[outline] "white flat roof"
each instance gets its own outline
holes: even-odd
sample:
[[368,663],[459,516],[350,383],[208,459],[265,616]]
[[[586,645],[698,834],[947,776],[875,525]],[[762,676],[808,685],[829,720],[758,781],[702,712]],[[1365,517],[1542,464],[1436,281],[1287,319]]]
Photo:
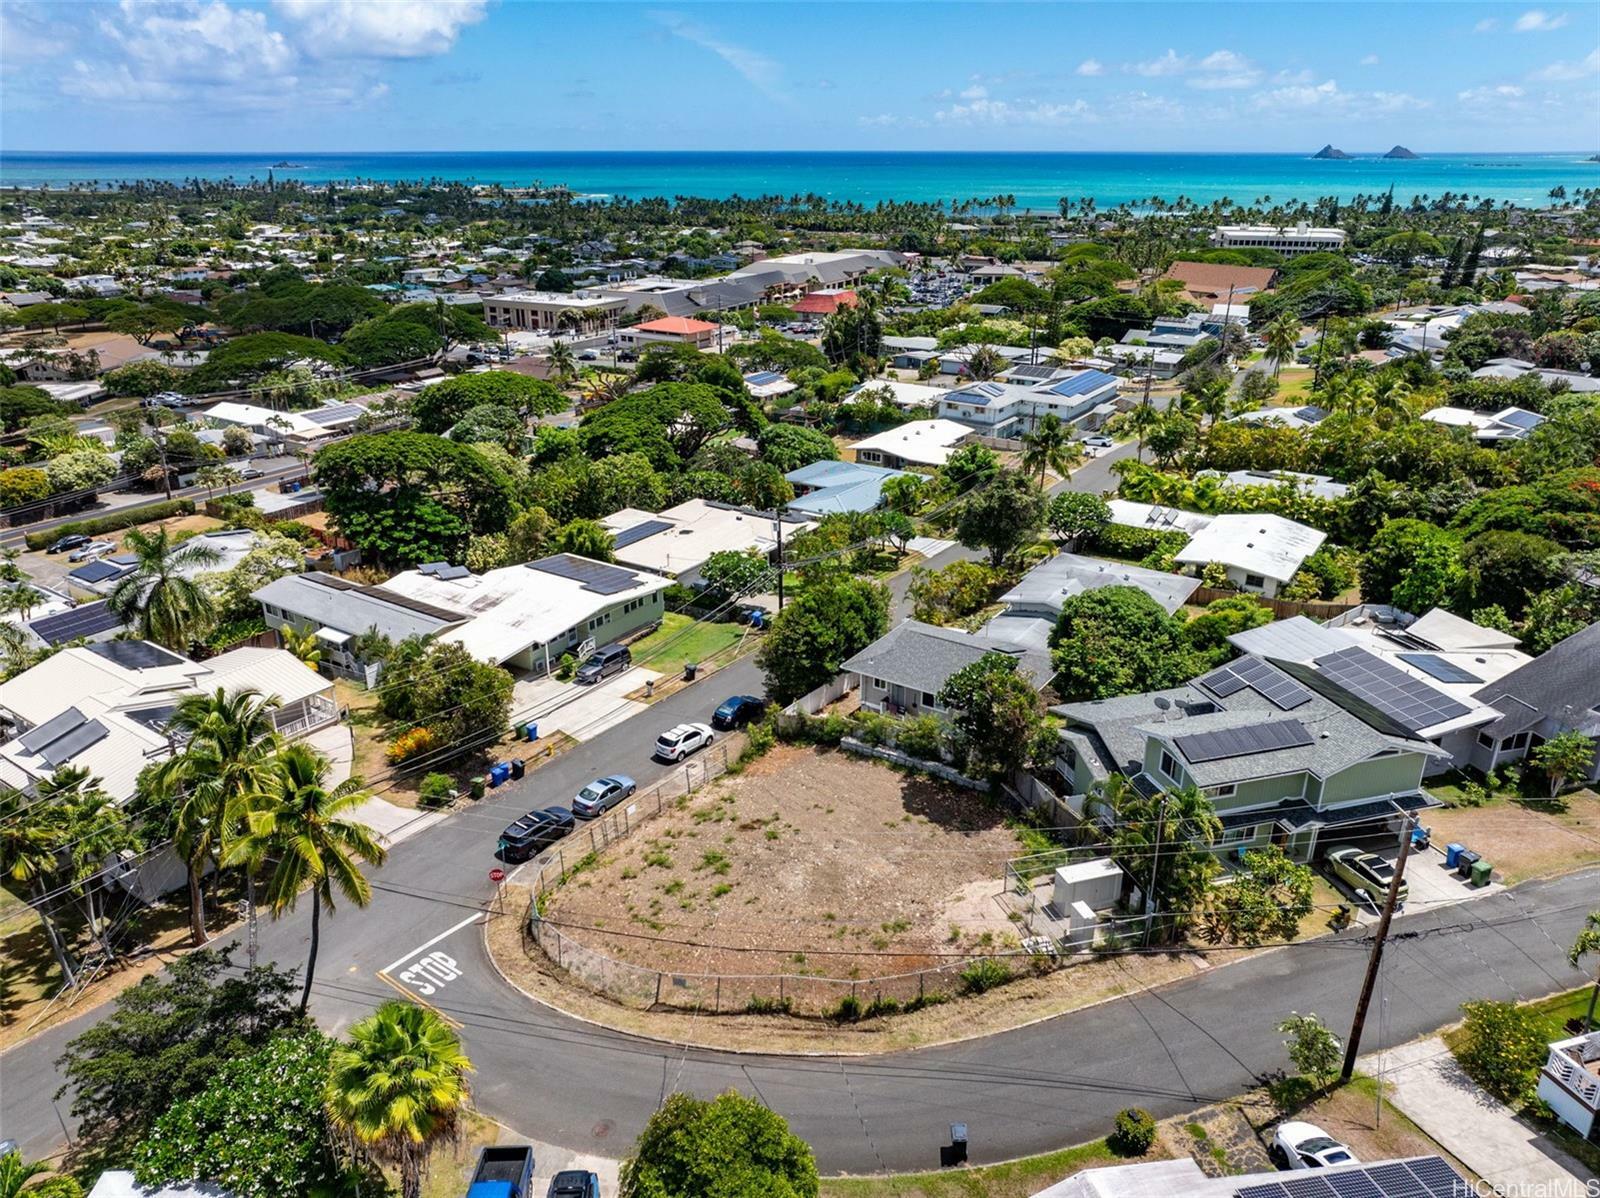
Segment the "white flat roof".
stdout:
[[1277,515],[1262,513],[1216,515],[1206,527],[1192,534],[1189,543],[1175,555],[1174,561],[1202,565],[1214,561],[1282,582],[1290,580],[1300,566],[1326,539],[1326,533]]
[[[615,604],[665,589],[671,583],[664,577],[569,555],[560,555],[537,562],[501,568],[480,575],[467,573],[451,578],[429,570],[409,570],[386,581],[382,588],[460,614],[469,622],[441,634],[440,639],[458,641],[476,658],[498,664],[531,647],[545,644]],[[594,590],[580,575],[605,574],[605,591]],[[561,574],[538,568],[542,563],[555,563]]]
[[[753,550],[764,555],[776,549],[777,539],[772,514],[714,503],[696,498],[656,514],[627,508],[601,520],[625,542],[616,549],[617,561],[674,577],[695,570],[716,552]],[[815,526],[813,521],[784,519],[785,538]],[[628,531],[652,525],[664,525],[634,539],[626,536]]]
[[948,459],[954,446],[974,433],[970,427],[955,421],[938,418],[909,422],[857,442],[852,446],[858,457],[862,450],[874,450],[895,455],[905,461],[928,465],[941,465]]

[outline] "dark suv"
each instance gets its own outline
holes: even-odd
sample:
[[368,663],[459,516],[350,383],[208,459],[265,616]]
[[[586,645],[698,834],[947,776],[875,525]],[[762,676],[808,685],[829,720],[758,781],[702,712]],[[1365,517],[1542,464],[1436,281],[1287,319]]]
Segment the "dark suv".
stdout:
[[712,718],[712,726],[719,729],[733,729],[744,725],[760,717],[765,709],[765,701],[758,697],[749,695],[735,695],[724,701],[715,711]]
[[626,646],[614,643],[600,647],[577,669],[574,681],[586,685],[598,683],[609,676],[623,672],[631,665],[631,652]]
[[570,810],[558,807],[552,807],[532,812],[520,818],[507,827],[499,839],[498,850],[506,862],[521,862],[529,859],[570,832],[575,825],[575,818]]
[[599,1181],[595,1173],[576,1170],[565,1170],[555,1174],[548,1191],[547,1198],[600,1198]]

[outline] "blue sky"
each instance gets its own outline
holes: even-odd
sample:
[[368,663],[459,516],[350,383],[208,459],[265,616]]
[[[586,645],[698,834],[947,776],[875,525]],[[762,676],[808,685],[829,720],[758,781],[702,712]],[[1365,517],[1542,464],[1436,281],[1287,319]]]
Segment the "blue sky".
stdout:
[[914,3],[729,3],[667,4],[510,0],[5,0],[0,5],[0,145],[18,150],[954,149],[1307,151],[1328,142],[1356,152],[1403,143],[1422,151],[1600,149],[1600,6],[1589,0],[1543,6],[1447,3]]

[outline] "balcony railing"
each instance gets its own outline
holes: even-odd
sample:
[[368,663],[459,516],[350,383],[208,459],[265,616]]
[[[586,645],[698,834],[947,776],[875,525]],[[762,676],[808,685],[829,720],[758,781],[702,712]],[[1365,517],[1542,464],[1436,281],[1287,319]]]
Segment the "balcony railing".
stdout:
[[1579,1058],[1588,1057],[1591,1062],[1600,1058],[1600,1031],[1551,1045],[1544,1072],[1593,1110],[1600,1111],[1600,1078]]

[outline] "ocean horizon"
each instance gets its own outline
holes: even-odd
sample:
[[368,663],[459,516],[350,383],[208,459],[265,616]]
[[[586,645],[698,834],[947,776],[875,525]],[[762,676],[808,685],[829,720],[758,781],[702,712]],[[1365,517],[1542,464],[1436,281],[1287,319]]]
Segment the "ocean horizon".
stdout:
[[1585,161],[1594,151],[1426,154],[1416,159],[1385,159],[1380,151],[1341,159],[1318,159],[1309,154],[1266,153],[957,151],[618,151],[103,153],[0,150],[0,187],[32,189],[148,181],[179,183],[193,179],[264,182],[268,175],[311,185],[440,180],[481,185],[567,187],[585,199],[622,199],[816,194],[837,202],[951,202],[1010,194],[1022,210],[1055,210],[1060,197],[1093,198],[1101,209],[1157,196],[1170,201],[1182,196],[1202,205],[1226,198],[1245,205],[1263,197],[1279,202],[1383,193],[1393,186],[1397,202],[1448,192],[1527,206],[1548,204],[1550,190],[1600,186],[1600,163]]

